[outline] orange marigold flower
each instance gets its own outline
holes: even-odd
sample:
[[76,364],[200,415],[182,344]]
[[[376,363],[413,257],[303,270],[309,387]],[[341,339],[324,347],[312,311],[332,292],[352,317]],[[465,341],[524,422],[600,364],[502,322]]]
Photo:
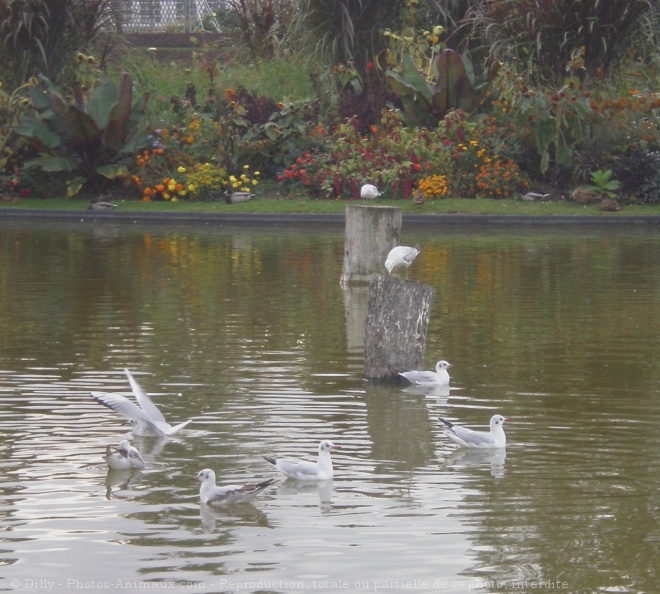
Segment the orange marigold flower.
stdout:
[[155,186],[156,191],[160,192],[164,192],[165,190],[165,185],[163,184],[159,184]]

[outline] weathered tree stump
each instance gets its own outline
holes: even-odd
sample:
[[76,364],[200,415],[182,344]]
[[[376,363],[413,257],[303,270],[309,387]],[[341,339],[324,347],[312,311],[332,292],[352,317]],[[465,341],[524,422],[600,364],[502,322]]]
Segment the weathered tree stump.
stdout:
[[345,237],[345,248],[343,266],[340,282],[342,286],[346,286],[358,284],[368,284],[370,275],[383,270],[385,260],[390,249],[399,244],[399,239],[402,222],[402,213],[399,207],[347,205],[346,210]]
[[397,378],[399,371],[423,368],[428,324],[435,291],[432,287],[386,275],[376,274],[370,279],[365,330],[365,375],[367,379],[383,380]]

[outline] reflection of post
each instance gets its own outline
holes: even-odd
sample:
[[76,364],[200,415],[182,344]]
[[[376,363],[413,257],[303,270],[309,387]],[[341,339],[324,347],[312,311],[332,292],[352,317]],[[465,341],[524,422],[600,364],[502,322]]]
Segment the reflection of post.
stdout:
[[348,205],[346,209],[345,238],[345,246],[343,266],[340,282],[344,286],[369,283],[369,275],[383,270],[385,260],[391,248],[399,244],[399,236],[402,224],[401,208],[395,207]]
[[397,377],[398,371],[423,368],[424,363],[425,345],[430,309],[434,296],[434,289],[429,286],[403,280],[398,278],[380,274],[372,276],[369,287],[365,333],[365,378],[370,379],[389,379]]
[[352,286],[344,288],[344,302],[346,319],[347,345],[349,352],[358,350],[362,353],[364,346],[364,337],[365,323],[367,312],[367,286]]

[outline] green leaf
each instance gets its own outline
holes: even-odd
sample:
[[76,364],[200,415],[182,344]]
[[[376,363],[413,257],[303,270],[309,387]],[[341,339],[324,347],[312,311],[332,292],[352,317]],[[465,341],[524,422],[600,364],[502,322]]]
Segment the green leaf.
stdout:
[[477,106],[477,95],[468,77],[464,62],[460,55],[453,50],[447,49],[436,55],[433,61],[433,66],[437,79],[436,92],[433,96],[432,105],[437,114],[442,118],[449,110],[459,108],[466,112],[474,110]]
[[75,149],[83,150],[96,149],[101,141],[101,132],[93,119],[89,114],[82,112],[71,104],[67,109],[64,119],[67,123],[69,134],[68,144]]
[[68,183],[67,194],[67,198],[70,198],[78,194],[78,193],[87,180],[81,177],[77,177]]
[[107,124],[111,116],[111,112],[119,102],[119,94],[116,86],[110,77],[105,77],[102,82],[91,91],[87,108],[87,112],[96,124],[98,128],[103,129]]
[[74,171],[79,169],[81,164],[79,158],[72,156],[58,156],[56,157],[51,157],[32,159],[25,164],[27,168],[37,167],[47,172],[53,172]]
[[47,149],[54,149],[61,146],[61,139],[59,135],[53,131],[50,127],[40,120],[31,117],[21,118],[19,125],[13,128],[14,132],[20,135],[37,140]]
[[118,177],[126,177],[129,173],[128,169],[126,166],[119,164],[111,164],[98,167],[96,170],[97,173],[109,179],[114,179]]

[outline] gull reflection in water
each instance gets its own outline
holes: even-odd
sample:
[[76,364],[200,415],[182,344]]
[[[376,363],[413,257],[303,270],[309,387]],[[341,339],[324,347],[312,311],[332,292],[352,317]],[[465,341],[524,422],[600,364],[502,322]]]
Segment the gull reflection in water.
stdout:
[[126,497],[123,495],[118,495],[119,492],[130,490],[135,484],[139,483],[143,475],[142,471],[138,469],[134,469],[118,470],[108,469],[105,482],[106,488],[106,498],[111,499],[114,497]]
[[450,392],[450,388],[449,385],[434,385],[431,384],[427,385],[411,385],[403,389],[403,392],[409,394],[416,394],[429,397],[436,397],[436,398],[449,396]]
[[493,477],[500,478],[504,478],[505,472],[506,448],[480,449],[459,448],[450,455],[447,459],[447,465],[456,467],[481,466],[490,465],[490,472]]
[[254,504],[248,502],[227,506],[211,506],[200,502],[200,513],[202,530],[206,533],[210,533],[215,532],[217,521],[227,520],[227,518],[241,518],[255,525],[268,527],[269,523],[266,514],[259,509]]
[[287,478],[277,489],[277,494],[293,494],[317,492],[319,497],[319,504],[321,509],[327,511],[332,507],[333,479],[317,481],[306,481]]

